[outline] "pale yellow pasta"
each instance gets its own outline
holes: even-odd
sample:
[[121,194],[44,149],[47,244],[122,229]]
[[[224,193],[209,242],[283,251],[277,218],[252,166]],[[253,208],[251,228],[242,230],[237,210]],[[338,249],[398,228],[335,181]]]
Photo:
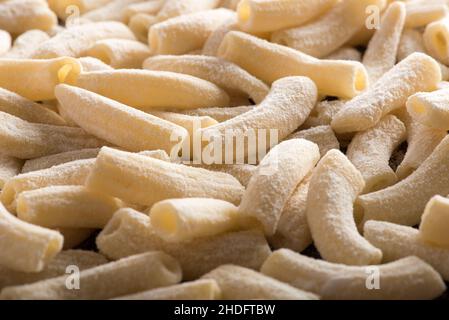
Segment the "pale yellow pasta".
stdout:
[[79,246],[90,237],[92,236],[92,235],[95,231],[95,229],[82,228],[56,228],[55,230],[59,232],[63,235],[64,239],[64,242],[63,249],[66,250],[75,248]]
[[413,173],[403,180],[394,185],[382,190],[360,196],[356,202],[358,214],[363,214],[364,221],[373,220],[381,220],[411,226],[418,224],[426,204],[432,196],[437,194],[446,196],[449,192],[449,186],[447,182],[449,171],[449,159],[447,155],[449,148],[449,138],[447,135],[435,149],[432,153]]
[[249,182],[239,207],[239,213],[244,216],[254,218],[261,223],[265,233],[270,236],[274,234],[280,219],[284,207],[296,187],[313,168],[320,158],[319,150],[317,145],[309,141],[302,139],[290,139],[282,142],[274,147],[270,151],[262,160]]
[[426,49],[424,43],[423,35],[420,31],[413,29],[407,28],[403,30],[399,44],[397,54],[397,61],[401,61],[407,57],[411,54],[415,52],[419,52],[426,53]]
[[0,155],[0,190],[4,186],[7,181],[13,177],[19,174],[23,165],[23,160],[1,154]]
[[14,286],[32,283],[43,280],[60,276],[66,274],[67,267],[72,265],[77,266],[79,270],[83,270],[95,267],[104,264],[108,262],[106,258],[100,254],[91,251],[77,250],[69,250],[65,251],[62,251],[54,257],[42,271],[36,273],[32,273],[16,271],[4,267],[0,267],[0,290],[9,286]]
[[345,104],[345,105],[333,119],[331,124],[333,129],[338,133],[361,131],[365,130],[377,124],[383,116],[405,105],[408,97],[413,94],[420,91],[433,91],[441,80],[441,70],[437,62],[427,55],[420,53],[413,53],[398,64],[382,76],[373,86]]
[[255,172],[258,166],[247,164],[213,164],[209,165],[201,164],[188,164],[194,166],[213,171],[224,172],[222,173],[227,173],[235,177],[243,186],[247,186],[252,176]]
[[218,267],[205,275],[201,279],[211,279],[216,280],[222,292],[222,299],[227,300],[250,300],[257,299],[280,300],[319,300],[318,296],[312,293],[306,292],[250,269],[229,264]]
[[44,31],[48,31],[57,24],[57,17],[48,7],[46,1],[36,0],[16,0],[12,1],[4,1],[0,2],[0,29],[5,30],[14,35],[19,35],[31,29],[39,29]]
[[122,23],[112,21],[108,22],[89,23],[73,26],[59,33],[50,39],[38,46],[32,56],[35,58],[51,58],[63,56],[75,57],[79,57],[97,41],[110,38],[135,40],[135,37],[130,29]]
[[137,39],[142,42],[147,43],[148,41],[148,32],[150,27],[154,24],[158,22],[157,18],[155,16],[147,14],[141,13],[134,15],[130,20],[128,24],[128,25],[130,29],[134,34]]
[[202,54],[208,56],[217,56],[219,47],[220,47],[221,43],[228,32],[235,30],[239,31],[241,29],[238,27],[237,14],[224,22],[211,33],[205,43],[202,50]]
[[216,281],[211,279],[200,279],[197,280],[176,285],[160,288],[142,292],[117,298],[114,300],[217,300],[221,298],[221,290]]
[[148,39],[149,46],[153,54],[184,54],[192,50],[201,49],[212,31],[218,27],[224,22],[232,17],[235,13],[227,9],[217,9],[194,13],[173,18],[153,25],[149,30]]
[[26,285],[9,287],[2,290],[0,295],[0,299],[52,300],[70,300],[79,299],[83,300],[90,299],[94,300],[99,299],[106,299],[134,293],[160,287],[176,284],[182,279],[182,271],[177,261],[172,257],[162,252],[149,252],[119,260],[81,271],[79,275],[80,288],[76,290],[71,290],[67,288],[67,275],[49,279]]
[[77,80],[77,86],[87,90],[92,91],[130,106],[147,111],[156,108],[167,108],[190,109],[215,106],[216,107],[227,106],[229,102],[229,96],[221,89],[217,86],[205,80],[183,74],[161,71],[135,70],[118,70],[114,71],[100,71],[96,72],[82,73]]
[[51,100],[55,98],[54,91],[55,86],[60,83],[74,83],[81,71],[81,64],[75,59],[67,57],[58,58],[45,60],[29,59],[0,59],[0,87],[14,92],[28,99],[36,101]]
[[167,0],[151,0],[153,1],[137,2],[138,3],[129,4],[126,8],[122,10],[122,18],[126,24],[129,22],[131,18],[137,14],[143,14],[156,15],[161,10],[164,5],[166,1]]
[[115,21],[126,22],[126,17],[123,11],[131,4],[142,2],[141,0],[112,0],[98,7],[83,14],[80,18],[84,20],[93,22],[110,21]]
[[437,272],[439,272],[443,279],[449,281],[449,248],[439,247],[425,242],[421,236],[419,230],[407,226],[403,226],[392,223],[380,221],[368,221],[364,227],[364,235],[368,241],[383,251],[383,258],[386,262],[393,261],[412,255],[422,259],[434,267]]
[[286,249],[274,251],[263,265],[261,271],[265,274],[298,288],[316,293],[324,299],[391,299],[395,300],[426,299],[433,299],[438,297],[445,291],[446,287],[439,274],[428,264],[416,257],[408,257],[391,263],[375,266],[379,276],[380,288],[371,290],[366,287],[373,269],[366,266],[350,266],[332,263],[307,257]]
[[251,75],[236,65],[221,59],[213,57],[203,56],[184,55],[180,57],[176,56],[158,56],[147,59],[143,64],[144,69],[160,71],[168,71],[186,74],[200,78],[209,81],[226,90],[231,95],[242,95],[249,96],[256,104],[261,102],[265,98],[269,91],[269,87],[264,83]]
[[82,58],[78,58],[78,60],[82,66],[83,72],[106,71],[104,70],[108,71],[113,70],[113,68],[102,61],[96,58],[90,57],[80,57]]
[[311,128],[306,130],[302,130],[291,134],[285,139],[305,139],[310,141],[318,145],[321,157],[325,155],[329,150],[334,149],[340,149],[340,145],[331,127],[327,125],[319,126]]
[[186,242],[176,243],[169,243],[164,241],[156,235],[148,216],[130,209],[121,209],[115,213],[113,217],[97,238],[97,245],[101,252],[110,258],[116,259],[151,250],[161,250],[173,256],[180,262],[183,272],[183,280],[189,280],[196,279],[202,275],[224,264],[234,264],[258,270],[271,251],[263,235],[260,231],[253,230],[227,233],[211,237],[205,237]]
[[420,0],[416,1],[408,1],[406,4],[407,17],[405,26],[409,28],[414,28],[423,27],[435,21],[437,21],[446,17],[448,13],[448,3],[444,0]]
[[240,27],[245,31],[250,32],[270,32],[282,29],[294,27],[304,24],[322,15],[338,2],[337,0],[292,0],[288,1],[266,0],[242,0],[238,5],[237,9]]
[[382,21],[378,29],[370,41],[363,57],[363,63],[367,70],[371,84],[376,82],[388,71],[395,65],[397,53],[402,32],[404,27],[406,15],[406,8],[404,4],[400,2],[393,2],[387,9],[382,17]]
[[110,194],[132,203],[150,206],[159,201],[172,198],[203,197],[221,199],[236,204],[240,202],[244,188],[235,178],[228,174],[218,172],[214,172],[199,168],[195,168],[138,155],[105,147],[100,152],[96,160],[95,165],[88,178],[86,184],[89,188]]
[[[174,124],[107,98],[80,88],[63,85],[56,87],[55,93],[60,103],[60,107],[75,123],[88,132],[94,135],[123,148],[134,151],[139,151],[157,149],[161,149],[170,152],[175,145],[179,143],[178,138],[182,141],[187,137],[188,133],[185,129]],[[172,135],[176,135],[176,139],[172,139]],[[134,129],[129,131],[130,126]]]
[[449,101],[449,89],[443,89],[427,93],[421,92],[415,94],[408,98],[407,103],[407,110],[413,119],[425,126],[437,129],[445,130],[449,130],[449,109],[448,105]]
[[430,55],[431,55],[445,64],[449,64],[449,18],[446,18],[427,25],[423,37],[425,46]]
[[[219,49],[218,55],[223,58],[232,62],[238,65],[259,79],[270,84],[279,79],[287,76],[300,75],[310,77],[316,84],[320,93],[326,95],[345,97],[354,97],[364,90],[368,84],[367,74],[365,69],[361,63],[354,61],[330,60],[320,60],[290,48],[271,43],[244,33],[235,31],[231,31],[225,37]],[[336,81],[336,75],[338,75],[338,81]]]
[[419,232],[421,238],[428,243],[449,249],[449,235],[447,231],[449,227],[449,199],[437,195],[430,199],[426,206],[420,223]]
[[50,38],[46,32],[40,30],[35,29],[24,32],[16,38],[11,49],[6,53],[1,56],[1,58],[16,59],[23,59],[30,58],[33,52],[38,45]]
[[242,106],[238,107],[220,107],[202,108],[187,110],[180,110],[181,113],[193,116],[198,116],[200,117],[207,116],[212,118],[219,122],[223,122],[234,118],[254,109],[256,106]]
[[4,54],[8,52],[10,50],[11,46],[11,42],[12,40],[10,34],[6,31],[0,29],[0,57],[3,58]]
[[120,39],[107,39],[98,41],[89,49],[85,53],[85,55],[100,59],[100,60],[114,68],[119,69],[125,68],[130,69],[136,69],[141,67],[144,60],[150,56],[150,50],[146,45],[134,40]]
[[398,179],[395,173],[389,165],[389,161],[394,151],[406,138],[406,127],[399,119],[392,115],[387,115],[377,124],[373,127],[365,131],[360,132],[355,135],[348,147],[346,155],[356,168],[360,171],[365,182],[363,193],[373,192],[387,187],[396,183]]
[[331,124],[332,120],[335,116],[344,106],[347,101],[343,100],[333,100],[329,101],[325,99],[324,101],[318,102],[315,107],[312,111],[308,119],[307,119],[302,127],[306,129],[319,126],[328,126]]
[[346,0],[339,2],[325,14],[308,24],[294,28],[274,32],[271,38],[273,42],[285,45],[315,57],[321,58],[326,56],[339,48],[354,36],[359,29],[363,27],[367,18],[365,11],[367,7],[372,6],[383,7],[385,0]]
[[159,12],[157,16],[159,21],[163,21],[173,17],[175,17],[192,13],[213,9],[218,6],[221,0],[166,0],[165,4]]
[[60,19],[65,20],[69,16],[73,14],[72,10],[69,9],[73,6],[77,8],[75,12],[84,13],[96,9],[112,1],[110,0],[48,0],[49,7],[55,12]]
[[362,53],[358,50],[356,48],[350,47],[343,47],[341,48],[336,50],[325,57],[325,59],[332,60],[349,60],[362,62]]

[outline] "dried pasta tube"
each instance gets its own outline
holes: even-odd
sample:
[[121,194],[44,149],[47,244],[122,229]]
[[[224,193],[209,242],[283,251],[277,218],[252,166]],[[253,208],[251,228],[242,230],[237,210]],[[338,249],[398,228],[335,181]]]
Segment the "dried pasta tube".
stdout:
[[[231,31],[225,37],[219,49],[218,55],[223,58],[238,65],[259,79],[270,84],[281,78],[289,76],[299,75],[308,77],[314,81],[318,88],[319,94],[334,96],[351,98],[359,94],[367,87],[368,83],[366,70],[362,64],[356,61],[324,60],[317,59],[293,49],[272,43],[241,32]],[[338,75],[338,81],[335,81],[335,75]],[[253,59],[256,55],[259,59]]]
[[263,227],[265,234],[272,236],[276,230],[284,207],[296,187],[313,168],[320,158],[318,146],[312,142],[302,139],[285,140],[270,150],[270,151],[262,160],[249,182],[239,207],[239,213],[244,216],[256,219]]
[[294,133],[288,136],[287,139],[305,139],[310,141],[318,145],[321,157],[325,155],[329,150],[334,149],[340,149],[340,145],[331,127],[327,125],[319,126],[311,128],[307,130],[302,130]]
[[4,187],[5,183],[10,179],[19,174],[23,165],[23,160],[1,154],[0,155],[0,189]]
[[309,117],[305,122],[302,127],[304,129],[316,127],[321,126],[328,126],[331,124],[332,120],[335,116],[344,106],[347,101],[343,100],[332,100],[330,101],[324,100],[317,103],[315,107],[312,111]]
[[319,300],[318,296],[312,293],[306,292],[250,269],[233,265],[223,265],[213,270],[202,277],[202,279],[211,279],[216,281],[221,289],[222,293],[222,299],[227,300],[250,300],[257,299],[280,300]]
[[201,49],[212,31],[218,27],[227,20],[233,17],[234,12],[227,9],[214,9],[180,16],[155,24],[150,28],[148,36],[148,41],[151,51],[154,55],[161,54],[183,54],[197,49]]
[[404,27],[406,15],[406,9],[405,4],[398,2],[393,2],[387,9],[382,18],[381,24],[370,41],[363,57],[363,63],[367,70],[370,79],[370,83],[373,84],[395,65],[398,48],[402,32]]
[[[156,108],[168,108],[189,109],[205,107],[224,107],[228,105],[229,101],[229,96],[221,89],[217,86],[205,80],[188,75],[171,72],[140,70],[116,70],[114,71],[104,71],[92,72],[81,74],[77,80],[77,86],[115,100],[130,106],[146,111]],[[175,89],[176,94],[173,93]]]
[[[316,293],[324,299],[387,299],[399,300],[422,299],[433,299],[438,297],[446,290],[446,286],[438,273],[428,264],[416,257],[409,257],[383,265],[369,267],[365,266],[350,266],[342,264],[337,264],[301,255],[287,249],[281,249],[272,253],[261,268],[262,273],[298,288]],[[378,270],[380,285],[380,290],[369,290],[365,284],[374,267]]]
[[117,300],[217,300],[221,298],[221,290],[216,281],[211,279],[201,279],[193,281],[181,283],[181,284],[155,289],[121,297],[114,299]]
[[151,1],[139,2],[127,5],[127,7],[123,10],[122,11],[122,18],[126,24],[129,22],[131,18],[137,14],[157,15],[164,5],[166,1],[167,0],[155,0]]
[[229,120],[249,111],[253,110],[256,106],[241,106],[239,107],[222,107],[202,108],[187,110],[179,110],[175,111],[188,115],[201,117],[206,116],[210,117],[214,119],[219,122],[223,122]]
[[85,13],[80,17],[83,21],[84,20],[92,22],[111,21],[115,21],[126,22],[126,18],[124,14],[124,10],[131,4],[142,2],[141,0],[113,0],[107,2],[107,3]]
[[195,130],[209,127],[218,123],[217,121],[212,118],[208,116],[194,116],[173,112],[155,111],[148,112],[157,117],[173,123],[184,128],[188,131],[190,137],[193,137]]
[[234,264],[258,270],[271,251],[262,233],[257,230],[224,233],[216,236],[199,238],[188,242],[170,243],[164,241],[158,237],[150,223],[150,218],[146,215],[131,209],[121,209],[115,213],[113,217],[97,238],[97,245],[101,252],[111,259],[116,259],[151,250],[161,250],[173,256],[180,262],[183,272],[183,280],[190,280],[196,279],[206,273],[224,264]]
[[220,47],[221,43],[228,32],[235,30],[239,31],[241,29],[238,27],[237,14],[231,18],[225,21],[210,34],[204,45],[202,50],[202,54],[208,56],[217,56],[219,47]]
[[188,164],[195,167],[199,167],[204,169],[226,173],[227,173],[235,177],[243,186],[247,186],[252,176],[255,172],[257,168],[257,166],[246,164],[213,164],[209,165],[199,164]]
[[73,26],[63,31],[38,46],[32,56],[35,58],[51,58],[63,56],[74,57],[79,57],[97,41],[110,38],[135,40],[135,37],[130,29],[122,23],[111,21],[107,22],[89,23]]
[[106,39],[98,41],[89,49],[85,53],[86,55],[97,58],[114,68],[119,69],[125,68],[130,69],[136,69],[141,67],[144,60],[150,56],[150,51],[148,46],[137,41],[124,39]]
[[408,98],[407,103],[407,110],[413,119],[421,124],[432,128],[444,130],[449,130],[449,110],[448,106],[449,100],[449,89],[442,89],[429,93],[419,92]]
[[[174,124],[138,110],[127,106],[113,100],[83,89],[64,85],[61,85],[54,89],[62,110],[77,124],[85,130],[98,137],[100,137],[116,145],[132,151],[137,151],[157,149],[163,149],[169,153],[178,142],[177,138],[186,139],[188,133],[185,129]],[[172,135],[175,135],[177,139],[172,139]],[[134,129],[129,131],[130,126]]]
[[411,54],[415,52],[419,52],[426,53],[426,49],[424,43],[423,35],[420,31],[413,29],[404,29],[402,33],[398,48],[397,55],[397,61],[401,61],[407,57]]
[[8,212],[2,204],[0,204],[0,232],[2,239],[0,245],[2,254],[0,256],[0,265],[16,271],[29,272],[39,272],[43,270],[48,263],[57,253],[61,251],[63,243],[63,237],[59,232],[30,224],[20,220]]
[[71,11],[67,9],[71,6],[76,6],[81,14],[86,12],[91,11],[109,3],[112,0],[48,0],[48,4],[52,11],[56,13],[59,18],[65,21],[71,13]]
[[32,283],[43,280],[60,276],[65,274],[68,266],[73,265],[79,268],[79,270],[83,270],[95,267],[106,263],[109,261],[102,255],[92,251],[78,250],[68,250],[66,251],[62,251],[53,258],[41,272],[33,273],[15,271],[4,267],[0,267],[0,290],[9,286],[14,286]]
[[349,60],[362,62],[362,53],[358,50],[356,48],[350,47],[343,47],[339,49],[338,49],[327,56],[326,55],[325,59],[332,60]]
[[219,4],[221,0],[166,0],[165,4],[159,12],[157,16],[158,20],[163,21],[175,17],[192,13],[208,10],[216,8]]
[[64,239],[64,244],[62,249],[67,250],[75,248],[79,246],[90,237],[92,236],[92,235],[95,231],[95,229],[82,228],[57,228],[53,230],[55,230],[59,232],[63,235]]
[[323,14],[338,2],[337,0],[305,0],[282,1],[270,0],[266,1],[254,0],[244,0],[239,3],[237,8],[239,24],[243,31],[250,32],[270,32],[282,29],[294,27],[304,24]]
[[346,154],[348,158],[352,163],[360,172],[365,182],[365,187],[362,193],[368,193],[383,189],[396,183],[398,179],[395,173],[389,165],[389,161],[394,151],[406,138],[406,127],[399,119],[392,115],[387,115],[374,127],[362,132],[357,133],[350,143]]
[[419,232],[422,239],[430,244],[434,244],[441,247],[449,249],[449,237],[447,231],[449,227],[449,199],[437,195],[430,199],[425,208],[420,225]]
[[406,2],[406,7],[407,15],[405,24],[407,28],[415,28],[424,27],[447,16],[448,12],[447,2],[444,0],[435,0],[431,1],[427,0],[420,1],[410,1]]
[[[0,59],[0,87],[16,93],[28,99],[36,101],[51,100],[55,98],[54,91],[56,85],[60,83],[74,83],[81,71],[81,65],[76,59],[64,57],[59,58],[44,60],[28,59],[30,60],[16,59]],[[30,79],[39,79],[35,81],[30,81]]]
[[31,29],[39,29],[45,31],[52,29],[57,23],[57,17],[48,7],[47,3],[45,1],[37,0],[21,0],[17,1],[4,1],[0,2],[0,28],[14,35],[19,35]]
[[205,56],[184,55],[182,56],[158,56],[147,59],[143,64],[144,69],[160,71],[168,71],[186,74],[200,78],[209,81],[226,90],[230,95],[237,94],[249,96],[257,105],[265,98],[269,91],[269,87],[261,81],[254,77],[244,70],[234,64],[218,58]]
[[373,220],[381,220],[411,226],[419,224],[425,206],[432,196],[437,195],[447,195],[449,192],[449,187],[446,182],[449,172],[449,158],[446,156],[449,149],[449,137],[446,136],[427,159],[413,173],[403,180],[398,183],[383,190],[359,196],[356,202],[356,207],[358,212],[364,215],[364,221]]
[[383,7],[385,0],[346,0],[338,2],[325,14],[308,24],[294,28],[282,30],[273,33],[271,39],[274,42],[291,47],[312,56],[320,58],[328,55],[343,45],[365,25],[366,17],[366,8],[372,6]]
[[148,43],[148,32],[150,27],[154,24],[158,22],[157,18],[153,15],[146,14],[142,13],[140,13],[135,15],[129,20],[128,26],[138,40],[144,43]]
[[449,43],[448,45],[449,37],[449,19],[447,18],[429,24],[426,28],[423,37],[425,46],[430,55],[434,57],[445,64],[449,64]]
[[368,129],[378,123],[383,116],[405,105],[408,97],[413,94],[420,91],[433,91],[441,80],[441,70],[437,62],[429,56],[421,53],[413,53],[386,73],[373,86],[345,104],[332,121],[332,128],[338,133],[361,131]]
[[394,261],[411,255],[419,257],[434,267],[436,271],[440,273],[443,279],[449,281],[449,248],[439,247],[428,243],[420,236],[420,231],[411,227],[398,225],[393,223],[378,221],[368,221],[364,226],[364,234],[367,240],[377,247],[382,250],[385,261]]
[[174,198],[204,197],[220,199],[236,204],[240,202],[244,187],[233,176],[223,173],[210,171],[167,162],[105,147],[100,152],[96,160],[95,165],[85,184],[90,188],[115,196],[132,203],[150,206],[159,201]]
[[30,30],[23,33],[16,38],[11,49],[7,53],[2,55],[1,58],[14,59],[23,59],[30,58],[35,48],[43,42],[49,39],[51,37],[45,32],[40,30],[34,29],[35,30]]
[[367,242],[359,233],[353,217],[353,203],[357,196],[363,189],[365,184],[361,174],[345,156],[338,150],[330,150],[319,162],[311,177],[307,199],[307,218],[314,243],[323,258],[327,261],[352,265],[364,265],[381,263],[382,252]]
[[67,289],[66,282],[67,275],[41,281],[31,284],[20,286],[9,287],[2,290],[0,298],[14,300],[18,299],[35,300],[76,300],[81,299],[98,300],[107,299],[124,295],[175,284],[181,281],[182,276],[182,272],[178,262],[172,257],[162,252],[149,252],[129,257],[85,270],[81,271],[79,275],[80,287],[78,290],[73,290]]
[[82,66],[83,72],[106,71],[110,71],[114,69],[100,60],[96,58],[90,57],[80,57],[82,58],[78,58],[78,60]]
[[3,55],[9,51],[11,47],[11,42],[12,40],[10,35],[7,31],[1,30],[0,31],[0,58],[1,56],[3,59]]
[[78,160],[89,159],[95,158],[100,150],[99,148],[90,148],[88,149],[83,149],[65,152],[56,154],[34,159],[27,160],[23,166],[21,172],[24,173],[46,169],[55,166],[65,163]]
[[124,205],[121,201],[100,192],[89,190],[82,186],[52,186],[44,188],[22,192],[17,199],[17,216],[22,220],[37,225],[50,228],[60,227],[71,228],[103,228],[111,218],[115,211],[116,211]]

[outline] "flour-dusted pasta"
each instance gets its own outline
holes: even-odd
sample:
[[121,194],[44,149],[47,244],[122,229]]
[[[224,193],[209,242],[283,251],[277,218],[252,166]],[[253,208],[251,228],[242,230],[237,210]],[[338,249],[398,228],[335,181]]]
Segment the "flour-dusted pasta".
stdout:
[[35,29],[24,32],[16,38],[11,49],[6,53],[0,56],[2,58],[15,59],[21,59],[30,58],[32,55],[32,53],[36,48],[39,45],[50,38],[46,32],[40,30]]
[[[107,98],[80,88],[63,85],[56,87],[55,93],[60,103],[60,106],[71,119],[82,128],[94,135],[121,147],[134,151],[139,151],[157,149],[161,149],[170,152],[175,145],[179,143],[178,138],[182,141],[187,137],[188,133],[185,129],[174,124]],[[133,127],[132,131],[129,130],[129,126]],[[172,139],[172,135],[175,135],[176,139]],[[95,113],[95,117],[91,116]]]
[[406,27],[411,28],[416,28],[423,27],[435,21],[445,18],[449,12],[446,0],[418,0],[416,1],[407,1],[406,4],[407,17],[406,20]]
[[174,243],[168,243],[158,237],[150,223],[150,218],[146,215],[130,209],[120,209],[113,217],[97,238],[97,245],[101,252],[110,258],[116,259],[152,250],[161,250],[173,256],[180,262],[183,272],[183,280],[190,280],[196,279],[206,273],[224,264],[234,264],[253,269],[258,270],[271,251],[261,231],[253,230],[227,233],[210,237],[205,237],[186,242]]
[[113,70],[113,68],[102,61],[96,58],[92,57],[80,57],[82,58],[78,58],[78,60],[82,66],[83,73],[84,72],[91,72],[98,71]]
[[357,211],[361,214],[363,213],[365,221],[372,220],[381,220],[411,226],[418,224],[426,204],[431,197],[437,194],[441,195],[445,195],[449,194],[449,185],[445,182],[449,179],[448,174],[449,160],[446,155],[449,148],[449,137],[446,136],[427,159],[413,173],[403,180],[396,184],[385,189],[375,192],[359,196],[356,202]]
[[220,3],[221,0],[166,0],[164,5],[159,12],[157,16],[159,21],[163,21],[173,17],[175,17],[188,14],[207,10],[216,8]]
[[209,165],[201,164],[190,164],[193,166],[198,167],[209,170],[227,173],[235,177],[243,186],[247,186],[252,176],[255,172],[258,166],[247,164],[213,164]]
[[10,50],[11,46],[11,40],[12,42],[11,35],[7,32],[5,31],[0,29],[0,57],[1,57]]
[[220,26],[224,22],[232,17],[235,13],[227,9],[217,9],[194,13],[173,18],[151,26],[148,35],[148,43],[153,54],[184,54],[192,50],[201,49],[207,39],[213,30]]
[[[327,60],[319,60],[296,50],[272,43],[241,32],[231,31],[225,37],[219,49],[218,55],[223,58],[232,62],[238,65],[259,79],[270,84],[279,79],[284,77],[297,75],[310,77],[315,83],[320,94],[350,98],[357,95],[365,89],[368,85],[368,78],[365,67],[360,63],[355,61]],[[338,75],[338,81],[336,81],[336,75]]]
[[110,38],[135,40],[135,37],[130,29],[122,23],[110,21],[112,22],[108,22],[88,23],[80,25],[76,25],[64,30],[45,42],[38,46],[32,56],[34,58],[52,58],[64,56],[75,57],[79,57],[97,41]]
[[74,8],[70,6],[76,6],[77,11],[74,12],[84,13],[98,8],[110,2],[112,0],[48,0],[49,7],[55,12],[60,19],[64,20],[74,13],[70,8]]
[[343,47],[339,49],[338,49],[327,56],[326,55],[325,59],[332,60],[350,60],[362,62],[362,53],[358,50],[356,48],[350,47]]
[[437,195],[430,199],[425,208],[421,221],[419,229],[421,238],[430,243],[439,246],[449,249],[449,236],[447,232],[449,225],[449,199]]
[[365,130],[373,126],[380,121],[383,116],[405,105],[408,97],[413,94],[420,91],[430,91],[435,90],[437,85],[441,80],[441,71],[437,62],[427,55],[420,53],[413,53],[394,67],[384,75],[373,86],[345,104],[332,121],[332,127],[337,133],[359,131]]
[[143,65],[143,69],[176,72],[191,75],[209,81],[226,90],[230,94],[243,94],[253,99],[256,104],[261,102],[265,98],[269,91],[269,87],[261,81],[251,75],[247,72],[236,65],[218,58],[203,56],[184,55],[182,56],[160,56],[152,57],[146,60]]
[[4,186],[7,181],[13,177],[19,174],[24,163],[23,160],[1,154],[0,155],[0,190]]
[[449,49],[448,45],[449,35],[449,17],[432,23],[427,26],[424,33],[423,37],[425,46],[427,50],[431,55],[445,64],[449,63]]
[[164,5],[166,1],[167,0],[154,0],[150,1],[140,2],[130,4],[126,6],[126,8],[122,10],[122,19],[126,23],[128,23],[131,18],[137,14],[142,14],[157,15]]
[[328,126],[331,124],[332,120],[335,116],[344,106],[347,101],[343,100],[332,100],[330,101],[326,100],[318,102],[312,111],[308,119],[307,119],[302,127],[306,129],[308,128],[322,126]]
[[212,32],[207,39],[203,47],[202,52],[201,50],[202,55],[211,56],[217,56],[218,50],[224,38],[228,32],[235,30],[240,30],[238,26],[237,17],[236,15],[229,19],[224,22]]
[[387,264],[374,266],[378,272],[380,284],[379,290],[371,290],[367,288],[367,281],[372,269],[368,266],[349,266],[342,264],[336,264],[321,260],[315,259],[301,255],[287,249],[281,249],[272,253],[261,268],[261,272],[298,288],[316,293],[324,299],[391,299],[395,300],[402,299],[406,300],[413,299],[433,299],[445,292],[446,287],[439,274],[428,264],[416,257],[409,257]]
[[220,107],[202,108],[187,110],[176,110],[184,114],[201,117],[206,116],[210,117],[214,119],[219,122],[223,122],[232,119],[254,109],[256,106],[242,106],[238,107]]
[[222,292],[222,298],[225,300],[249,300],[258,299],[281,300],[319,300],[318,296],[312,293],[306,292],[274,279],[253,270],[238,266],[232,265],[223,265],[208,273],[201,278],[206,279],[211,279],[216,280]]
[[399,44],[397,54],[397,61],[401,61],[407,57],[411,54],[415,52],[419,52],[426,53],[426,49],[424,44],[423,33],[418,30],[406,28],[402,32],[401,38]]
[[371,84],[375,83],[380,78],[395,65],[397,53],[402,32],[404,27],[406,15],[406,8],[404,4],[400,2],[393,2],[387,9],[382,18],[382,22],[378,29],[369,43],[363,58],[363,63],[367,69]]
[[126,22],[126,17],[123,11],[131,4],[142,2],[141,0],[112,0],[96,8],[85,13],[80,17],[82,20],[94,22],[109,21],[117,21]]
[[150,252],[129,257],[85,270],[81,271],[79,275],[80,287],[78,290],[71,290],[66,287],[66,275],[55,278],[49,279],[26,285],[9,287],[2,290],[0,296],[1,299],[51,300],[82,299],[106,299],[156,288],[175,284],[181,281],[182,275],[182,271],[177,261],[172,257],[162,252]]
[[364,26],[367,16],[365,12],[367,7],[371,6],[384,7],[385,0],[346,0],[339,2],[325,14],[308,24],[294,28],[274,32],[271,38],[273,42],[283,44],[315,57],[325,57],[346,43],[358,30]]
[[130,20],[128,24],[128,25],[130,29],[138,40],[144,43],[148,43],[148,32],[150,27],[154,24],[158,22],[157,18],[153,15],[146,14],[142,13],[141,13],[134,15]]
[[294,133],[288,136],[287,139],[305,139],[310,141],[318,145],[320,151],[320,155],[323,156],[331,149],[339,149],[340,145],[331,127],[327,125],[319,126],[311,128],[306,130],[302,130]]
[[399,119],[392,115],[388,115],[383,118],[373,127],[365,131],[356,134],[349,145],[347,151],[347,157],[361,173],[365,181],[365,186],[363,193],[373,192],[387,187],[397,182],[397,177],[395,173],[389,165],[389,161],[393,152],[406,138],[406,127]]
[[439,247],[428,243],[422,239],[419,230],[407,226],[403,226],[392,223],[380,221],[368,221],[364,227],[364,234],[367,240],[377,247],[382,250],[385,261],[394,261],[398,259],[412,255],[422,259],[431,265],[440,273],[444,280],[449,281],[449,248]]
[[446,131],[449,129],[449,109],[448,105],[449,101],[449,89],[442,89],[429,93],[419,92],[408,98],[407,103],[407,110],[413,119],[425,126]]

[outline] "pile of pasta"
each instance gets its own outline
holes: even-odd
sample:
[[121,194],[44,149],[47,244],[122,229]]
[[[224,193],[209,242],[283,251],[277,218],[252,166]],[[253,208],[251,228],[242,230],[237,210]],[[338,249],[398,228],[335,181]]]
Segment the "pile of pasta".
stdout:
[[[5,0],[0,2],[0,299],[436,299],[445,292],[449,274],[449,112],[449,1],[445,0],[65,0]],[[264,147],[266,154],[254,163],[195,163],[189,155],[182,164],[173,157],[180,143],[189,145],[199,133],[225,139],[227,131],[245,133],[276,130],[278,142]],[[96,239],[94,249],[79,249],[85,239]],[[310,257],[313,244],[320,257]]]

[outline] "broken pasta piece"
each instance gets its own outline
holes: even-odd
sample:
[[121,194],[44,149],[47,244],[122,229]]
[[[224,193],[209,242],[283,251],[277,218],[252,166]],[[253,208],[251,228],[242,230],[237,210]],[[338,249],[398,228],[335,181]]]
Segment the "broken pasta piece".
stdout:
[[449,249],[449,236],[447,232],[449,225],[449,199],[437,195],[430,199],[425,208],[420,225],[419,229],[421,238],[430,243]]

